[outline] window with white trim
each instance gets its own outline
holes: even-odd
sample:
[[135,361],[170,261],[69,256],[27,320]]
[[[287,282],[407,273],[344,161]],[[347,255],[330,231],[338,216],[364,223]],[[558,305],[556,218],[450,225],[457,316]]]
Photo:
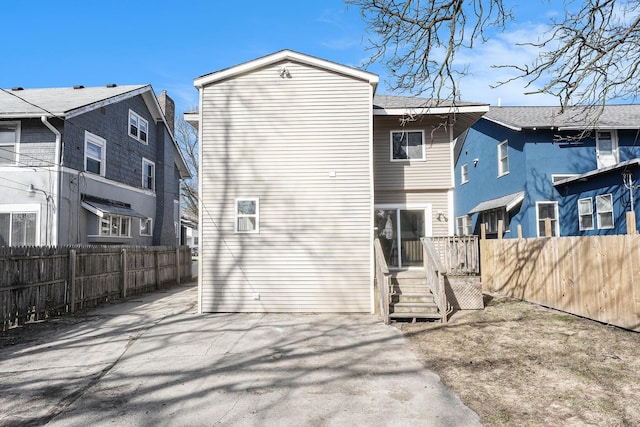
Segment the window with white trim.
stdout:
[[610,229],[614,228],[614,222],[613,207],[612,194],[607,194],[603,195],[596,196],[596,205],[597,225],[599,229]]
[[503,232],[509,231],[509,223],[508,214],[505,208],[501,208],[481,212],[481,220],[485,225],[485,229],[486,233],[494,234],[498,232],[498,222],[503,220]]
[[152,236],[152,218],[140,218],[140,236]]
[[468,163],[466,163],[461,166],[461,184],[464,184],[468,182],[469,181],[468,176]]
[[151,190],[155,190],[155,163],[145,158],[142,158],[142,182],[143,188]]
[[391,145],[390,149],[391,153],[391,161],[400,161],[425,160],[424,131],[391,131]]
[[37,227],[37,212],[6,212],[0,214],[0,246],[31,246],[36,245]]
[[551,221],[551,231],[553,237],[559,236],[558,206],[558,202],[536,202],[536,211],[538,227],[538,237],[545,237],[545,222],[548,217]]
[[580,231],[590,230],[594,230],[593,206],[592,202],[592,198],[583,198],[578,200],[579,227]]
[[461,236],[466,235],[473,235],[472,226],[472,221],[470,216],[464,215],[465,216],[460,216],[456,218],[457,235]]
[[130,237],[131,223],[131,217],[117,215],[105,214],[100,220],[100,236],[125,237]]
[[18,160],[17,151],[18,153],[18,146],[20,130],[20,122],[0,122],[0,165],[15,165]]
[[498,144],[497,148],[498,162],[498,176],[506,175],[509,171],[508,152],[508,141],[506,140]]
[[143,143],[146,144],[148,143],[148,121],[143,118],[138,114],[131,110],[129,110],[129,135],[134,138]]
[[254,233],[259,232],[259,198],[239,198],[235,200],[235,232],[240,233]]
[[106,153],[106,140],[85,130],[85,142],[84,161],[85,171],[97,174],[105,177],[106,167],[106,163],[105,159]]

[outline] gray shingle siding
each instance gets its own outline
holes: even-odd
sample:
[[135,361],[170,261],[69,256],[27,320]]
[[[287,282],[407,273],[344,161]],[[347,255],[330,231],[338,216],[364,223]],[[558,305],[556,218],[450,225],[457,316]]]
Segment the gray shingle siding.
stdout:
[[[68,120],[65,124],[64,140],[65,144],[65,166],[78,170],[84,170],[84,139],[86,130],[106,140],[106,167],[105,178],[139,188],[142,187],[142,158],[144,157],[152,161],[156,158],[157,133],[156,126],[147,109],[146,105],[139,95],[131,99],[94,110]],[[128,132],[128,118],[130,109],[145,119],[149,122],[148,141],[146,145],[130,136]]]
[[[20,121],[20,143],[19,154],[20,152],[19,164],[22,166],[36,167],[41,166],[49,166],[54,163],[55,151],[55,136],[39,119],[24,119]],[[52,124],[56,124],[57,129],[60,125],[60,120],[55,119],[51,119]]]

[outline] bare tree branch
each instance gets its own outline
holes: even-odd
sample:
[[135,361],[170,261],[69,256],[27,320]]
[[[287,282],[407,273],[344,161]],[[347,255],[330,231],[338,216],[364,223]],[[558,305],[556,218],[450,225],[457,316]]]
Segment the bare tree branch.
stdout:
[[176,140],[183,154],[187,166],[193,178],[183,181],[181,188],[181,200],[184,211],[190,216],[194,218],[198,218],[198,135],[197,130],[184,120],[182,115],[175,117],[175,134]]

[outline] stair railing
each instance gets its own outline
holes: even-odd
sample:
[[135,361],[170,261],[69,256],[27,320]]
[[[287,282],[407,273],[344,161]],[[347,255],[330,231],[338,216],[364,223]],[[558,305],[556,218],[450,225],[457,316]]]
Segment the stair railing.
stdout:
[[424,253],[424,267],[427,278],[427,282],[431,289],[436,304],[441,314],[441,323],[447,323],[449,311],[445,288],[445,280],[446,272],[434,247],[432,242],[429,239],[423,238],[421,240],[423,245]]
[[387,263],[379,239],[375,238],[374,241],[375,269],[375,278],[378,296],[378,302],[379,314],[382,318],[385,324],[389,324],[390,320],[389,312],[390,308],[390,275]]

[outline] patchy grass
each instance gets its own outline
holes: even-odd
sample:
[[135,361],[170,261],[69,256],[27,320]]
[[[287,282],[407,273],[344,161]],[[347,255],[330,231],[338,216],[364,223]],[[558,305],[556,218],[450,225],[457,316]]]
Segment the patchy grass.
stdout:
[[625,426],[640,425],[640,334],[624,330],[517,300],[499,297],[488,300],[485,310],[458,312],[453,315],[448,325],[436,323],[397,323],[420,356],[426,367],[438,373],[444,383],[456,392],[465,403],[479,414],[483,423],[488,426],[545,426],[552,425],[575,426]]

